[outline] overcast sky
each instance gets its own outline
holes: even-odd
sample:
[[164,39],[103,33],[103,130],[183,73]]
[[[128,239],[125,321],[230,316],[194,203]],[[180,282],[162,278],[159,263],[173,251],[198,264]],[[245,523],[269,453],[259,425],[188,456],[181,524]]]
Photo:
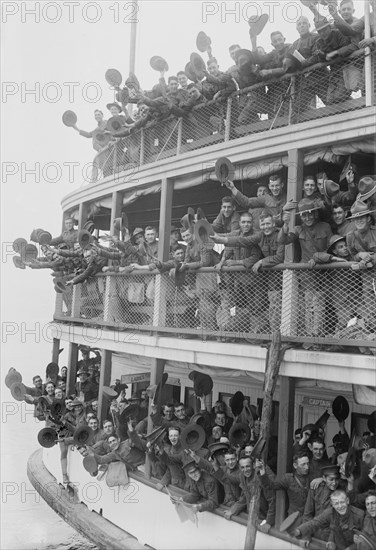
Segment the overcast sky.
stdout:
[[[247,19],[254,14],[269,13],[270,20],[259,39],[259,44],[270,51],[270,31],[281,29],[290,43],[296,39],[295,21],[302,14],[313,16],[299,1],[208,2],[192,1],[141,1],[136,13],[136,3],[117,1],[87,2],[83,1],[37,2],[28,0],[23,2],[2,1],[2,202],[2,314],[3,346],[2,373],[12,365],[25,373],[25,382],[30,382],[32,374],[43,371],[50,358],[51,348],[45,326],[52,317],[55,296],[50,275],[47,271],[18,270],[13,267],[11,244],[16,237],[29,237],[33,227],[43,227],[55,235],[61,230],[61,197],[86,183],[82,175],[93,156],[92,143],[61,123],[61,115],[67,109],[72,109],[78,114],[78,126],[89,131],[95,127],[93,112],[96,107],[106,111],[105,105],[114,97],[104,77],[107,68],[117,68],[126,78],[129,68],[130,20],[138,18],[136,72],[143,88],[149,89],[157,82],[158,74],[149,67],[149,58],[154,55],[161,55],[168,61],[171,75],[184,68],[195,45],[197,33],[204,30],[212,39],[213,53],[224,71],[232,64],[227,49],[233,43],[250,48]],[[363,14],[363,0],[356,1],[356,15]]]

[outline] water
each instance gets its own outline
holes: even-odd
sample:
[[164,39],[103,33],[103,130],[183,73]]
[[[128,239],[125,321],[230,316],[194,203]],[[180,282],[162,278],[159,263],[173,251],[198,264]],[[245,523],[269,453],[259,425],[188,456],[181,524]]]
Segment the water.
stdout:
[[34,420],[30,413],[31,407],[25,403],[14,402],[8,389],[2,384],[1,463],[1,482],[2,492],[1,515],[1,539],[0,546],[1,550],[96,550],[96,546],[80,535],[59,517],[45,502],[33,488],[27,477],[27,461],[32,452],[38,448],[37,433],[44,425]]

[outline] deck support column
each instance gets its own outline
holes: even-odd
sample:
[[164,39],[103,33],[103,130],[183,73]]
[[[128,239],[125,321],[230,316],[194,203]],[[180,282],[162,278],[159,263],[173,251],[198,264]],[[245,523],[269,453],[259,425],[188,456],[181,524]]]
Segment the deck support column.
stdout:
[[75,391],[76,379],[77,368],[78,356],[78,344],[70,343],[69,346],[68,367],[67,378],[66,389],[67,387],[66,393],[67,395],[74,394],[76,390]]
[[[277,477],[281,478],[283,474],[290,471],[292,462],[293,450],[294,428],[295,391],[295,379],[290,377],[280,376],[280,387],[278,441]],[[286,510],[286,497],[283,491],[276,491],[276,528],[278,528],[284,519]]]
[[[74,318],[79,318],[81,310],[81,284],[73,285],[72,298],[72,311],[71,316]],[[88,208],[86,203],[80,203],[79,207],[78,230],[82,230],[85,223],[86,223],[87,219]]]
[[52,358],[52,362],[59,364],[59,355],[60,343],[60,339],[56,338],[53,338]]
[[[116,277],[109,275],[104,278],[105,286],[103,305],[103,321],[115,322],[116,318],[117,305],[118,297],[116,285]],[[115,191],[112,195],[111,217],[110,228],[110,236],[117,235],[121,240],[121,231],[116,230],[114,226],[114,220],[121,216],[122,203],[123,199],[121,192]],[[109,265],[112,265],[112,260],[109,260]]]
[[[164,367],[166,362],[164,359],[153,358],[151,362],[150,381],[150,386],[159,384],[158,383],[162,380],[162,376],[164,371]],[[148,418],[147,431],[148,435],[153,429],[153,422],[150,416],[152,410],[153,398],[151,398],[149,402]],[[151,478],[151,463],[148,454],[146,454],[145,467],[145,474],[147,478]],[[157,403],[154,404],[158,407],[158,413],[161,405],[161,396],[162,392],[159,392],[159,398]]]
[[[103,349],[101,352],[101,363],[99,384],[98,403],[98,416],[100,425],[101,427],[102,423],[106,418],[106,414],[108,402],[108,398],[103,394],[103,387],[110,385],[111,378],[112,364],[112,351]],[[113,427],[116,428],[116,426]]]

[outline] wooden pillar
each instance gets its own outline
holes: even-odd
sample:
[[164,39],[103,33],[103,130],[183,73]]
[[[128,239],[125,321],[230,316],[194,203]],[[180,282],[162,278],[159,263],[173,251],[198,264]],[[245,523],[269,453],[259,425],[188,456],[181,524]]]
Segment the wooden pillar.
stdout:
[[101,360],[100,376],[99,383],[98,406],[98,416],[100,424],[106,419],[106,415],[108,403],[108,398],[103,395],[103,386],[109,386],[111,381],[112,363],[112,351],[106,350],[101,350],[102,359]]
[[[159,236],[158,259],[162,262],[169,260],[170,246],[171,220],[172,214],[172,205],[174,184],[174,180],[170,179],[164,178],[161,184],[160,214],[159,225]],[[166,313],[166,303],[167,281],[165,277],[157,274],[155,282],[155,296],[154,305],[153,326],[164,326]]]
[[59,364],[59,355],[60,343],[60,339],[54,338],[53,339],[52,360],[52,362]]
[[[278,436],[278,448],[277,471],[277,477],[279,478],[285,473],[290,471],[292,462],[294,433],[294,418],[295,396],[295,379],[290,377],[280,376],[280,383],[279,417]],[[277,491],[276,514],[276,528],[278,528],[284,519],[286,510],[286,497],[283,491]]]
[[[281,321],[281,335],[290,336],[296,335],[297,330],[298,312],[299,303],[298,294],[298,280],[296,272],[287,270],[283,274],[283,287]],[[292,199],[298,202],[302,196],[304,157],[303,151],[296,149],[288,151],[288,164],[287,201]],[[294,245],[292,244],[285,247],[285,263],[292,263],[294,259]],[[292,231],[295,225],[295,213],[293,210],[289,230]]]
[[[155,385],[159,383],[162,379],[163,371],[164,373],[165,360],[156,358],[157,359],[152,359],[151,365],[150,380],[150,385]],[[153,400],[150,398],[149,403],[148,420],[147,431],[148,435],[153,429],[153,423],[151,417],[150,417]],[[148,454],[146,455],[145,468],[145,474],[148,479],[151,475],[151,466]],[[160,402],[156,404],[160,407]],[[161,391],[160,394],[161,397]]]
[[[104,321],[113,321],[114,319],[113,310],[114,312],[113,305],[115,309],[118,301],[118,295],[116,287],[116,277],[109,275],[104,277],[105,287],[103,304],[104,306],[103,317]],[[123,194],[117,191],[112,194],[111,216],[110,229],[110,234],[119,236],[121,238],[120,232],[114,229],[114,220],[122,215],[121,214]],[[113,261],[109,260],[109,265],[111,265]]]
[[[72,317],[76,318],[80,318],[81,302],[81,284],[73,286],[72,299]],[[80,203],[79,208],[78,231],[82,230],[84,225],[87,220],[87,214],[88,208],[86,203]]]
[[66,388],[67,386],[66,394],[69,395],[75,393],[76,375],[77,371],[78,353],[78,344],[70,343],[69,346],[68,367]]
[[[364,74],[365,72],[365,98],[366,106],[370,106],[374,105],[374,81],[373,66],[370,46],[365,49]],[[371,20],[373,28],[376,22],[376,14],[374,10],[370,11],[370,2],[365,0],[364,4],[364,38],[371,38]],[[373,56],[375,53],[373,50]]]

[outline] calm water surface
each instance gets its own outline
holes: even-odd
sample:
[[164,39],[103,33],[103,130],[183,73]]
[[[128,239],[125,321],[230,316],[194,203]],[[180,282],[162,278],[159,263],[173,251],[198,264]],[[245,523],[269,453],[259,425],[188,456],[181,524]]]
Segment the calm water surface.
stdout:
[[14,402],[8,389],[1,384],[2,404],[1,445],[1,482],[2,492],[1,515],[1,531],[0,546],[1,550],[95,550],[96,547],[70,527],[49,507],[33,488],[27,477],[27,461],[32,452],[38,448],[37,433],[43,427],[43,423],[37,423],[29,413],[30,406],[25,407],[25,403]]

